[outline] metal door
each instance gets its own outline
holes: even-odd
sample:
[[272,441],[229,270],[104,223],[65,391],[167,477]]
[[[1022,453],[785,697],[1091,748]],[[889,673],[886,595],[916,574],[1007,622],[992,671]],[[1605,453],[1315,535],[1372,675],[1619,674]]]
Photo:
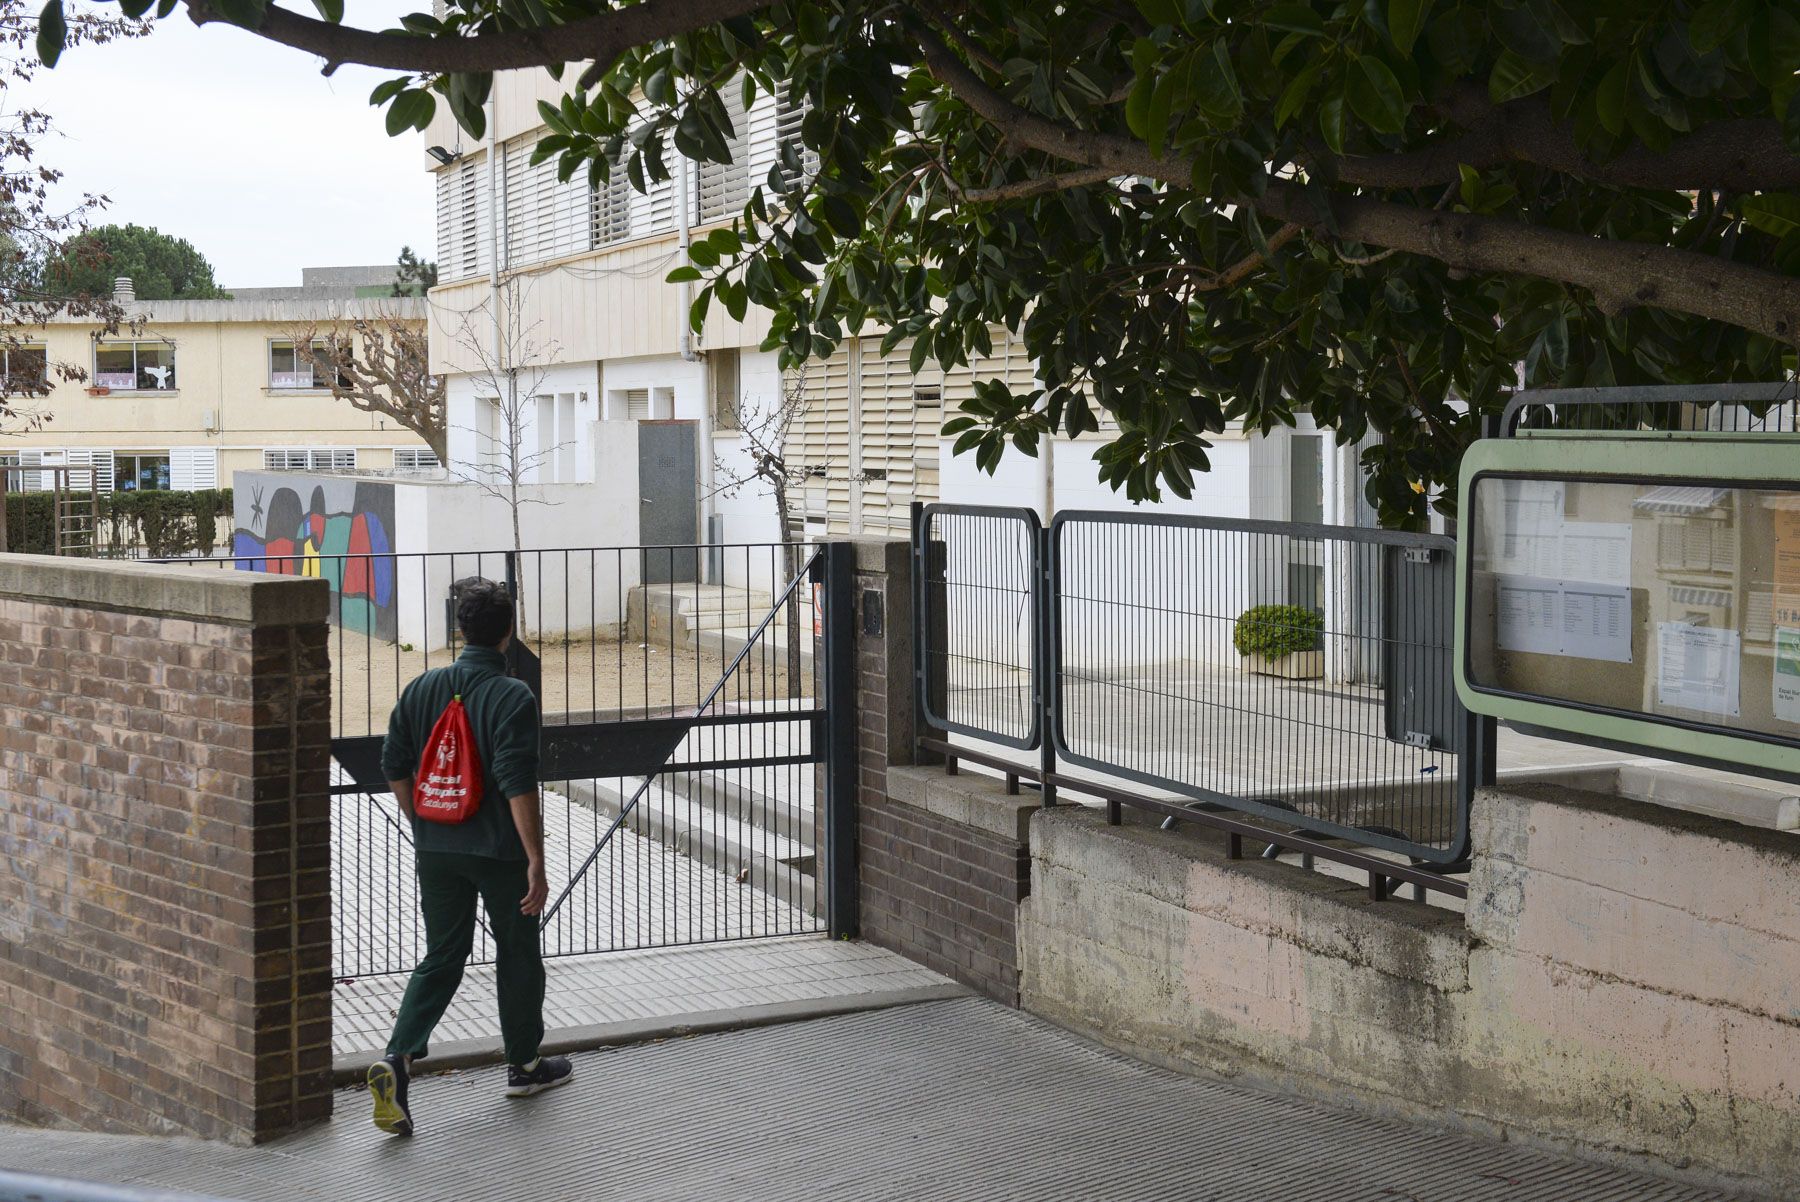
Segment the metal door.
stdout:
[[645,421],[639,423],[640,539],[644,549],[643,580],[645,584],[692,583],[699,580],[698,478],[696,452],[697,423],[690,421]]

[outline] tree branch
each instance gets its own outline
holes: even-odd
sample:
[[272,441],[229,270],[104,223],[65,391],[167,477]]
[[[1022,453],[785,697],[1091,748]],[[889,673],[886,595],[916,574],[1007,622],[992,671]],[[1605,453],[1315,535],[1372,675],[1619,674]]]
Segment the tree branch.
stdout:
[[1461,89],[1442,104],[1443,113],[1467,131],[1461,136],[1421,150],[1384,155],[1339,157],[1332,164],[1336,180],[1357,186],[1390,189],[1429,186],[1457,180],[1459,165],[1481,168],[1517,163],[1539,166],[1600,185],[1689,191],[1712,187],[1734,192],[1800,189],[1800,159],[1784,143],[1780,124],[1772,119],[1717,120],[1673,141],[1661,153],[1639,144],[1602,163],[1584,156],[1568,128],[1556,121],[1546,100],[1535,98],[1494,106],[1481,89]]
[[[373,31],[317,19],[271,5],[261,25],[249,31],[270,41],[321,56],[328,72],[344,62],[402,71],[483,73],[507,69],[541,67],[591,59],[607,63],[631,48],[693,31],[761,10],[769,0],[647,0],[559,25],[450,38]],[[184,0],[189,16],[196,24],[229,23],[207,0]]]
[[[1800,332],[1800,290],[1792,279],[1763,270],[1668,246],[1619,242],[1492,217],[1434,211],[1367,197],[1326,196],[1330,217],[1303,185],[1272,178],[1262,196],[1249,201],[1262,214],[1301,226],[1317,235],[1420,254],[1460,269],[1521,274],[1587,289],[1608,313],[1646,304],[1738,326],[1790,344]],[[1192,161],[1153,157],[1145,145],[1130,138],[1076,129],[1038,116],[1015,105],[971,70],[933,32],[914,21],[911,26],[929,70],[956,96],[1018,145],[1123,175],[1142,175],[1181,189],[1191,187]]]
[[965,189],[952,178],[947,170],[942,173],[949,190],[959,200],[966,203],[983,203],[1011,201],[1102,182],[1114,177],[1106,168],[1087,168],[1080,170],[1051,176],[1039,177],[988,188]]

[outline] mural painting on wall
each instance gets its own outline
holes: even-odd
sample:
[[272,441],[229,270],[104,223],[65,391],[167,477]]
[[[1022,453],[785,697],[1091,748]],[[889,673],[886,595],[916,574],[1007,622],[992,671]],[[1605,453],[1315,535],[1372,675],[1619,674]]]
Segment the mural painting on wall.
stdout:
[[239,569],[322,577],[331,582],[333,620],[340,626],[392,641],[397,637],[396,568],[393,557],[394,493],[391,484],[349,479],[294,478],[276,475],[240,473],[234,497],[235,527],[232,553]]

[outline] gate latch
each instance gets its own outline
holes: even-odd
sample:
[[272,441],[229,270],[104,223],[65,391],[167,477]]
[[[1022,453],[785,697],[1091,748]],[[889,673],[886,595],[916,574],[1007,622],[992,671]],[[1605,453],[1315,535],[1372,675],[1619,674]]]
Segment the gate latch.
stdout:
[[1404,549],[1404,558],[1407,563],[1423,563],[1427,564],[1433,562],[1436,552],[1436,548],[1422,547],[1409,547]]
[[1434,743],[1432,735],[1425,732],[1407,731],[1404,736],[1404,742],[1406,746],[1428,750],[1433,749]]

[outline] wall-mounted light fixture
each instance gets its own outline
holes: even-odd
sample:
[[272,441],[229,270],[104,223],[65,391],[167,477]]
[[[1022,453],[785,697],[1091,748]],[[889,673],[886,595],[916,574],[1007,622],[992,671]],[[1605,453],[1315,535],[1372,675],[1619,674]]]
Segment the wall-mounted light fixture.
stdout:
[[427,153],[441,164],[448,166],[460,161],[462,154],[461,150],[452,151],[440,145],[434,145],[427,148]]

